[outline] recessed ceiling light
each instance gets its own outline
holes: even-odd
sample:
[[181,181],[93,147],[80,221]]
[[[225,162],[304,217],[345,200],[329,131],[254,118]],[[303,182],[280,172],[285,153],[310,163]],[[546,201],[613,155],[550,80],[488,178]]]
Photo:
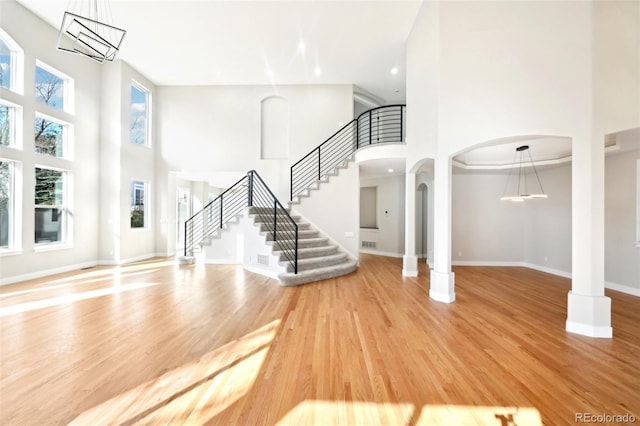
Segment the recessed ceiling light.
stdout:
[[321,75],[322,75],[322,69],[320,67],[316,67],[314,70],[314,75],[317,77]]
[[397,67],[393,67],[391,70],[391,74],[396,75],[398,72],[399,71]]
[[300,40],[298,44],[298,48],[301,53],[304,53],[306,50],[306,45],[304,41],[302,40]]
[[390,168],[387,170],[389,173],[393,173],[394,171],[394,169]]

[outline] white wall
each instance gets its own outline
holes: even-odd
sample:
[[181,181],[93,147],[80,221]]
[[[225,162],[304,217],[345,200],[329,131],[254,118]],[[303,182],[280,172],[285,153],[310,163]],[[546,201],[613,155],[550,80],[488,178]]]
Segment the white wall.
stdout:
[[548,169],[538,170],[543,187],[548,196],[548,199],[533,199],[520,204],[527,204],[528,212],[528,223],[526,229],[525,239],[526,247],[524,255],[524,262],[562,273],[570,274],[572,269],[571,263],[572,255],[571,229],[572,219],[571,209],[572,195],[572,185],[571,163]]
[[587,2],[547,2],[529,1],[507,2],[461,2],[440,2],[440,59],[438,101],[438,147],[451,155],[481,142],[517,135],[590,135],[592,82],[591,75],[591,4]]
[[524,260],[525,232],[529,224],[527,211],[529,204],[500,201],[507,175],[501,174],[460,174],[454,173],[452,177],[452,261],[457,262],[471,262],[475,263],[492,262],[506,263],[511,262],[520,262]]
[[[360,228],[360,251],[400,257],[404,254],[404,224],[405,202],[405,179],[404,175],[364,179],[360,179],[360,187],[377,187],[377,200],[376,212],[378,229],[372,229]],[[362,249],[362,240],[376,242],[376,249]]]
[[605,134],[640,126],[640,3],[636,1],[595,1],[593,5],[593,43],[594,119],[596,129]]
[[294,212],[298,212],[323,234],[335,242],[348,253],[351,258],[357,259],[359,250],[359,168],[356,163],[350,162],[348,168],[340,170],[338,175],[330,177],[329,181],[321,184],[320,190],[313,190],[310,197],[302,197],[300,204],[292,206]]
[[[290,166],[320,144],[353,118],[353,93],[351,85],[319,85],[314,86],[220,86],[198,87],[159,87],[158,92],[158,114],[160,142],[159,174],[174,171],[199,172],[207,171],[246,172],[251,169],[256,169],[283,203],[289,199]],[[284,98],[288,103],[290,114],[290,142],[287,158],[276,160],[260,160],[261,124],[261,100],[274,95]]]
[[620,155],[611,155],[607,157],[605,167],[605,279],[608,284],[615,284],[635,288],[640,292],[640,247],[635,247],[636,227],[636,214],[637,180],[636,172],[637,162],[640,158],[640,150]]
[[[151,112],[155,109],[156,88],[149,80],[122,61],[117,60],[112,63],[103,64],[102,73],[102,94],[100,176],[101,207],[100,214],[100,263],[117,264],[154,256],[156,252],[155,241],[155,227],[159,225],[156,219],[156,208],[155,153],[157,149],[155,121],[152,116],[151,145],[148,147],[131,143],[129,134],[131,85],[134,80],[151,92]],[[148,206],[145,228],[132,229],[130,225],[130,187],[132,179],[145,181],[148,185],[145,202]]]
[[406,51],[407,57],[406,84],[406,101],[407,133],[406,137],[407,149],[407,170],[411,170],[416,162],[424,158],[435,158],[438,138],[438,90],[440,67],[440,31],[439,16],[440,2],[423,2],[407,41]]
[[[23,149],[0,148],[0,157],[21,161],[24,175],[23,182],[21,212],[22,218],[22,229],[17,231],[16,237],[22,240],[22,251],[17,254],[0,257],[1,283],[5,283],[58,271],[73,269],[95,263],[98,252],[98,243],[96,230],[99,207],[98,172],[100,105],[100,65],[90,60],[53,49],[58,31],[36,17],[14,1],[1,1],[0,25],[24,50],[24,95],[0,89],[0,97],[23,107]],[[43,106],[37,106],[35,99],[35,74],[36,58],[74,79],[75,89],[75,111],[72,115],[61,112],[55,114],[74,124],[74,161],[44,157],[34,152],[33,130],[36,109],[43,111]],[[34,245],[34,193],[36,164],[60,167],[71,172],[73,184],[73,203],[71,213],[73,217],[73,243],[62,249],[37,252]]]

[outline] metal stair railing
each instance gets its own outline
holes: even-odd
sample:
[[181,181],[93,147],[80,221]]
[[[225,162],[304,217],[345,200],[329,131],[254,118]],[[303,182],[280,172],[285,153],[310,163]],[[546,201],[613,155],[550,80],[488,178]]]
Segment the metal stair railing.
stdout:
[[308,154],[291,166],[290,177],[290,200],[324,178],[353,155],[360,148],[374,144],[389,143],[404,143],[406,105],[390,105],[371,109],[361,114],[355,119],[348,123]]
[[279,249],[296,274],[298,263],[298,225],[256,171],[252,170],[209,203],[185,222],[185,235],[184,256],[192,255],[195,248],[216,232],[222,229],[225,224],[237,216],[247,207],[253,208],[253,213],[259,216],[267,229],[268,239],[278,244]]

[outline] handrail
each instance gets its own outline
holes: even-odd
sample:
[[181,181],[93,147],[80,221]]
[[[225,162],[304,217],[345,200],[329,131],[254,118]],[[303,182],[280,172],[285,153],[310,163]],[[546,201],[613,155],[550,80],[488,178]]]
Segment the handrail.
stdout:
[[296,275],[298,270],[298,225],[257,172],[251,169],[248,173],[219,195],[198,212],[190,217],[185,223],[185,237],[184,256],[192,254],[195,247],[219,230],[230,220],[234,218],[247,207],[254,208],[255,214],[263,219],[267,229],[267,238],[277,244],[284,257],[291,265]]
[[290,173],[290,198],[293,202],[294,197],[306,190],[353,156],[356,151],[362,147],[379,143],[403,143],[405,134],[404,127],[405,122],[404,117],[406,106],[402,103],[374,108],[362,113],[355,119],[351,121],[291,166]]

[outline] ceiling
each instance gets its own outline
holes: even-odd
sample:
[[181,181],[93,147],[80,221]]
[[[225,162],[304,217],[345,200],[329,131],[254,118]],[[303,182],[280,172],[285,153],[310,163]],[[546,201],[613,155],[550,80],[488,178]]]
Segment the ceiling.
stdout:
[[[328,1],[306,0],[287,1],[155,0],[112,0],[98,7],[99,17],[109,16],[100,12],[104,8],[111,11],[112,19],[102,18],[113,25],[127,30],[118,58],[122,58],[157,85],[222,85],[353,84],[389,103],[405,101],[405,43],[421,4],[421,0],[382,0]],[[57,29],[66,10],[87,16],[90,0],[16,0]]]
[[[572,138],[562,137],[540,136],[523,136],[493,141],[487,144],[474,147],[453,157],[453,173],[476,173],[485,171],[492,173],[501,172],[508,173],[508,170],[519,163],[520,157],[515,148],[526,145],[530,147],[525,152],[524,160],[528,161],[530,156],[537,168],[547,168],[571,162],[572,158]],[[635,128],[607,135],[604,141],[605,152],[608,156],[640,149],[640,128]]]

